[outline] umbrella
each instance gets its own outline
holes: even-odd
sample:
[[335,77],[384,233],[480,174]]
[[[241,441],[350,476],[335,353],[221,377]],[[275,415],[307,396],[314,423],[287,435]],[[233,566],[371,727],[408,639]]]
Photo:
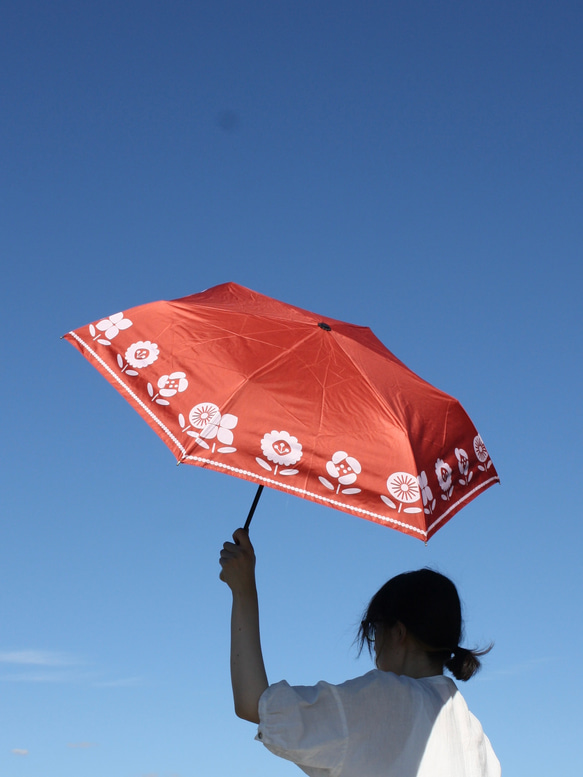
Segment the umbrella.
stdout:
[[458,401],[427,383],[405,366],[366,328],[312,313],[230,282],[178,300],[153,302],[116,313],[65,335],[140,414],[181,462],[209,468],[279,490],[388,526],[426,541],[468,502],[499,479],[481,436]]

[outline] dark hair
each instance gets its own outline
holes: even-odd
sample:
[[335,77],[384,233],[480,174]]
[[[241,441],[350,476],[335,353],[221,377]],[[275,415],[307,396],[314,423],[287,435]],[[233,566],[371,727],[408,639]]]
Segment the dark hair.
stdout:
[[371,656],[376,630],[380,624],[390,628],[400,621],[421,644],[423,648],[452,673],[456,679],[466,681],[480,669],[479,657],[491,651],[492,645],[483,650],[470,650],[459,646],[463,629],[460,599],[454,583],[448,578],[433,570],[427,568],[401,574],[389,580],[372,598],[363,617],[357,636],[360,653],[366,643]]

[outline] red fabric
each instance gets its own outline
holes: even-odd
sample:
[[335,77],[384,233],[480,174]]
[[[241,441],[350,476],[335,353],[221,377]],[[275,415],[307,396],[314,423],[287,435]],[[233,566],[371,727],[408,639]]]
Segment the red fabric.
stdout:
[[403,531],[425,541],[467,502],[499,479],[480,436],[458,401],[422,380],[387,350],[369,329],[330,319],[253,292],[232,282],[182,299],[150,303],[121,312],[64,335],[136,409],[180,461],[214,469],[304,497]]

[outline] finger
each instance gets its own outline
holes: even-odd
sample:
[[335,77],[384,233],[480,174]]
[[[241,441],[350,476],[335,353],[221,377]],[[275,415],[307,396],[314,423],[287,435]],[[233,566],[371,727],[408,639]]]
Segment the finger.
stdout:
[[235,545],[233,550],[229,549],[222,549],[220,552],[220,558],[223,559],[229,559],[238,557],[241,554],[237,552],[237,549]]
[[244,528],[239,528],[233,533],[233,538],[236,544],[246,548],[252,549],[253,547],[249,538],[248,532]]

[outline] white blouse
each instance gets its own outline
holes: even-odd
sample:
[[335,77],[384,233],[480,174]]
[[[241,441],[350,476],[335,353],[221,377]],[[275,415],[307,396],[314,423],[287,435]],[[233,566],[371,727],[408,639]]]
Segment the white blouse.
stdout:
[[312,687],[298,686],[292,687],[285,681],[269,686],[260,698],[258,739],[272,752],[297,764],[309,777],[499,777],[501,773],[499,762],[479,722],[469,710],[463,697],[452,680],[444,676],[415,679],[373,669],[365,675],[335,686],[323,681]]

